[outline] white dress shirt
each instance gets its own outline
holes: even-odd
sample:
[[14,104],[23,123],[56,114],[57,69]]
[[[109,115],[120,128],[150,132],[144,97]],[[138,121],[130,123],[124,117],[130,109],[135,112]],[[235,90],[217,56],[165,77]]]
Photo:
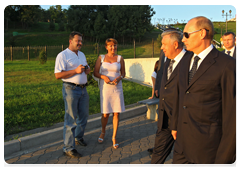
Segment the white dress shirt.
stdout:
[[190,71],[192,67],[194,61],[194,57],[197,56],[201,59],[198,60],[197,70],[198,69],[200,65],[205,58],[211,51],[213,49],[213,45],[211,44],[210,46],[197,55],[198,54],[194,54],[191,60],[189,70]]
[[184,49],[174,58],[175,62],[173,64],[172,69],[172,73],[176,67],[186,52],[186,50]]
[[233,57],[234,49],[235,51],[235,46],[230,50],[225,49],[225,54],[229,55],[228,54],[227,52],[230,51],[230,56]]

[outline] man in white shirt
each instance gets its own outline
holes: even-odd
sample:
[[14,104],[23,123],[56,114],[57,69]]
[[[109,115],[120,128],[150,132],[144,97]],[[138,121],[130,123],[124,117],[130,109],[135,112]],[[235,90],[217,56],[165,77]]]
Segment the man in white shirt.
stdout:
[[84,132],[86,126],[89,113],[89,96],[86,89],[87,83],[87,75],[90,71],[90,68],[87,64],[86,58],[84,54],[80,51],[82,44],[82,35],[78,32],[73,31],[69,37],[69,47],[63,51],[59,53],[56,59],[54,72],[57,79],[62,79],[63,83],[62,93],[65,105],[65,112],[64,123],[63,136],[64,144],[63,151],[65,155],[72,157],[81,157],[81,154],[76,151],[75,147],[75,142],[83,146],[87,145],[83,138]]
[[171,122],[172,113],[175,108],[173,109],[174,103],[178,102],[178,94],[177,90],[178,72],[178,65],[182,58],[188,55],[192,55],[192,52],[187,52],[183,48],[182,37],[183,37],[182,33],[174,29],[170,29],[163,32],[161,36],[162,36],[162,44],[161,48],[163,51],[165,56],[168,58],[164,65],[163,69],[163,73],[161,82],[159,98],[158,121],[158,128],[156,134],[155,142],[153,150],[151,164],[163,164],[170,153],[171,153],[174,142],[174,139],[171,133],[172,128],[171,126],[172,120]]
[[223,44],[226,49],[222,51],[225,53],[228,55],[229,55],[234,58],[236,58],[236,45],[235,47],[236,39],[236,35],[232,32],[227,32],[222,36],[223,42]]

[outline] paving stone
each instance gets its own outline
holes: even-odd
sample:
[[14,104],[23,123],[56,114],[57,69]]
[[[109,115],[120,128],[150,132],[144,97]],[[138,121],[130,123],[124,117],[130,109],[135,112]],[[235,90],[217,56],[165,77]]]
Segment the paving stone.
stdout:
[[99,156],[91,156],[89,161],[93,162],[91,161],[95,162],[98,162],[99,160]]
[[[10,159],[6,160],[6,163],[13,164],[150,164],[151,160],[151,155],[147,151],[148,148],[152,148],[154,146],[155,138],[155,134],[157,127],[157,122],[155,121],[147,120],[145,115],[143,116],[137,117],[130,120],[122,121],[119,125],[117,141],[119,142],[120,146],[117,150],[112,147],[112,125],[106,129],[106,133],[103,144],[100,144],[97,142],[101,129],[100,127],[98,131],[94,130],[89,132],[84,138],[88,145],[89,146],[84,147],[76,144],[76,149],[82,154],[82,158],[71,158],[62,154],[63,143],[57,144],[56,145],[18,156],[14,157]],[[172,154],[167,158],[166,163],[172,163]]]

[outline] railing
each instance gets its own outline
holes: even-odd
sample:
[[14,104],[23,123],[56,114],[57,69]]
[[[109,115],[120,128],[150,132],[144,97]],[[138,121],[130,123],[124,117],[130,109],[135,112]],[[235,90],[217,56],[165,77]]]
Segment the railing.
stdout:
[[[58,54],[60,52],[68,47],[68,45],[59,45],[57,46],[36,46],[14,47],[4,47],[4,60],[29,60],[27,61],[34,60],[38,60],[38,58],[40,51],[44,50],[46,53],[48,59],[55,59]],[[160,52],[160,48],[158,47],[156,42],[152,41],[153,42],[145,43],[137,43],[133,42],[133,44],[124,45],[118,44],[117,54],[121,55],[125,58],[146,58],[159,57]],[[96,43],[97,44],[84,44],[81,49],[82,52],[88,57],[92,57],[96,58],[101,54],[106,54],[106,49],[104,44],[100,44]]]

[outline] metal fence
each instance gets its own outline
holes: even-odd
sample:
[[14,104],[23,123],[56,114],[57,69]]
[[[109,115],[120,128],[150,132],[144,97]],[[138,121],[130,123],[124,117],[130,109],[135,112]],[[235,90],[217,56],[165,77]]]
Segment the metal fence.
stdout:
[[[60,45],[56,46],[36,46],[14,47],[4,47],[4,60],[9,60],[13,61],[14,60],[38,60],[39,55],[40,51],[44,50],[46,52],[48,60],[49,59],[55,59],[59,52],[60,52],[69,46],[67,45]],[[160,51],[159,47],[157,47],[157,43],[153,41],[149,43],[135,43],[126,45],[122,45],[118,44],[118,49],[117,54],[121,55],[125,58],[144,58],[159,57]],[[96,58],[99,54],[106,54],[105,44],[95,44],[88,45],[83,45],[81,50],[86,56],[87,57],[92,57]]]

